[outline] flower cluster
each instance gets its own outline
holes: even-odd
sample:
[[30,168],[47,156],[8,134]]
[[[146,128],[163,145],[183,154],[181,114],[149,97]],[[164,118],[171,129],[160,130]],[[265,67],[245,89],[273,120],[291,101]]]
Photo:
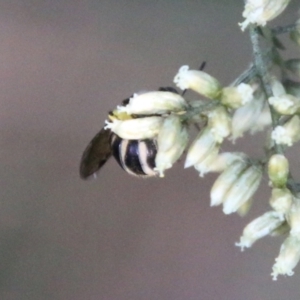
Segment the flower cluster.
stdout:
[[[210,206],[222,205],[224,214],[236,213],[243,215],[247,213],[253,201],[255,193],[261,183],[264,172],[268,175],[271,191],[269,200],[270,210],[250,222],[245,228],[237,245],[243,250],[250,247],[259,239],[268,235],[288,235],[281,247],[273,268],[272,276],[275,281],[278,275],[291,275],[300,258],[300,203],[299,186],[294,181],[290,173],[288,160],[284,153],[285,149],[293,145],[300,140],[300,58],[284,60],[277,49],[277,56],[267,61],[264,73],[260,72],[256,63],[245,78],[243,73],[232,85],[224,87],[216,78],[201,70],[192,70],[186,65],[180,68],[174,79],[175,85],[183,91],[182,96],[173,89],[168,91],[154,91],[132,96],[126,105],[118,106],[109,121],[106,122],[106,127],[123,139],[154,139],[158,148],[155,160],[155,170],[160,177],[164,176],[165,170],[171,168],[187,148],[185,168],[194,167],[201,177],[210,172],[220,172],[211,189],[210,196]],[[263,26],[276,17],[287,7],[289,0],[247,0],[243,14],[246,19],[241,25],[243,31],[248,26]],[[264,158],[254,159],[241,152],[222,152],[221,147],[224,140],[234,141],[248,132],[252,134],[268,127]],[[200,131],[188,148],[188,129],[191,124],[196,124]],[[290,38],[300,46],[300,20],[290,33]],[[270,74],[273,66],[278,66],[284,75],[281,80]],[[184,97],[186,89],[195,92],[197,100],[189,101]],[[274,34],[273,38],[267,37],[267,41],[274,44],[276,39]]]
[[[270,210],[253,220],[245,227],[240,240],[236,245],[242,249],[251,247],[259,239],[268,235],[274,236],[286,234],[286,237],[280,249],[279,254],[275,261],[271,275],[275,281],[279,275],[293,275],[294,269],[300,260],[300,204],[299,185],[294,180],[289,169],[289,162],[284,153],[286,148],[292,146],[300,140],[300,58],[294,58],[285,61],[277,51],[277,56],[265,70],[265,74],[257,74],[261,81],[256,92],[260,94],[255,97],[257,102],[261,101],[262,105],[269,108],[269,115],[272,119],[272,129],[267,139],[265,168],[269,178],[269,184],[271,188],[271,194],[269,200]],[[246,19],[241,25],[243,31],[250,24],[265,26],[267,22],[278,16],[286,7],[290,1],[283,0],[277,1],[247,0],[243,14]],[[290,38],[300,47],[300,24],[298,19],[290,32]],[[272,64],[278,66],[276,59],[281,61],[279,68],[284,78],[280,80],[271,74]],[[271,35],[270,41],[274,41],[278,38]],[[240,136],[236,134],[234,138]],[[242,109],[246,109],[245,105]]]

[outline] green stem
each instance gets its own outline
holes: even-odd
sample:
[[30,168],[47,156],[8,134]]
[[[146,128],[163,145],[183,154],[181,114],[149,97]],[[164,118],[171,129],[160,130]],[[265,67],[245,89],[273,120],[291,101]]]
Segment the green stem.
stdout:
[[[258,30],[258,28],[253,25],[249,27],[250,39],[252,44],[254,59],[254,65],[257,71],[257,74],[261,82],[261,85],[267,98],[268,99],[273,96],[271,85],[271,77],[266,63],[263,57],[263,52],[260,46],[260,40],[259,42],[260,36]],[[272,124],[273,130],[279,123],[279,114],[275,111],[271,105],[269,105],[270,112],[271,114]],[[275,143],[275,152],[279,154],[283,154],[283,150],[281,145]]]
[[272,31],[273,35],[277,35],[281,34],[288,33],[295,30],[299,25],[296,24],[296,23],[292,23],[294,24],[290,24],[285,26],[278,26],[272,29]]

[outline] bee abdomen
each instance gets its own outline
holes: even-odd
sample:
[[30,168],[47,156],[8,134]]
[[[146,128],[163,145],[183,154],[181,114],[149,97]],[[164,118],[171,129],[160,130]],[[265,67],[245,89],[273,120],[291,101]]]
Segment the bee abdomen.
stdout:
[[157,151],[157,146],[155,141],[150,139],[140,140],[130,140],[122,139],[118,136],[114,134],[112,138],[111,145],[113,155],[121,167],[127,172],[132,175],[139,176],[156,176],[158,172],[154,171],[155,165],[155,158]]

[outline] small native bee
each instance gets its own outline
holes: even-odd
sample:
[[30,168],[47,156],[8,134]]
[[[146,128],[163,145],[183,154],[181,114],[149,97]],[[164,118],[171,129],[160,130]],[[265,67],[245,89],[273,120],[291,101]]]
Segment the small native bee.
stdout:
[[[118,163],[127,173],[141,177],[146,177],[157,176],[158,174],[155,170],[155,159],[157,151],[157,144],[155,139],[131,140],[123,139],[114,133],[109,129],[102,128],[98,134],[94,137],[88,145],[83,153],[80,164],[80,176],[82,179],[86,179],[92,175],[95,175],[97,171],[101,168],[112,155]],[[173,87],[166,87],[164,88],[160,88],[159,91],[168,91],[178,93]],[[123,100],[123,105],[128,104],[129,99]],[[115,117],[113,112],[110,112],[109,117]],[[142,116],[133,116],[137,118]]]

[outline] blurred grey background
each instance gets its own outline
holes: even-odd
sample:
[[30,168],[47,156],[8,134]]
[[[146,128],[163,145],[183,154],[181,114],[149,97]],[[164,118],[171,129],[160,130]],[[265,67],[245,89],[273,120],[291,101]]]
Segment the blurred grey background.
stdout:
[[[269,209],[267,179],[256,196],[253,208],[245,218],[223,215],[221,208],[209,208],[209,190],[216,176],[211,174],[201,179],[193,169],[183,170],[183,160],[167,173],[166,178],[143,180],[131,177],[121,170],[114,160],[110,160],[100,173],[97,180],[83,181],[79,179],[78,166],[82,152],[90,140],[101,128],[109,110],[136,91],[171,85],[178,68],[185,63],[196,69],[204,59],[207,63],[206,71],[227,85],[246,68],[251,58],[251,50],[247,32],[242,33],[236,24],[242,20],[243,0],[220,1],[200,0],[175,1],[169,0],[159,1],[75,0],[0,0],[0,115],[1,137],[0,265],[0,300],[61,300],[124,300],[241,299],[245,300],[258,299],[270,300],[280,299],[299,300],[300,267],[296,267],[296,274],[290,278],[280,277],[276,283],[270,279],[271,269],[283,238],[265,238],[243,254],[234,245],[248,222]],[[239,140],[234,147],[255,156],[261,155],[262,134],[251,138],[247,134],[247,139]],[[287,11],[272,24],[288,24],[297,18],[298,0],[294,0]],[[297,149],[288,153],[294,162],[295,175],[300,164]],[[290,52],[300,55],[299,49],[292,45]]]

